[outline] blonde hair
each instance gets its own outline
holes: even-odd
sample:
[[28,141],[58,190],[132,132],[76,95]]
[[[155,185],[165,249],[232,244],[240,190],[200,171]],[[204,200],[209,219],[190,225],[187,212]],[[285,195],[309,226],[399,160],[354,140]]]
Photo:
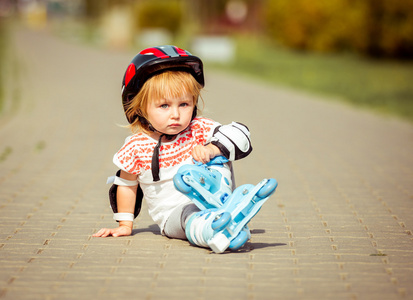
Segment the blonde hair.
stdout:
[[[172,98],[181,97],[184,93],[189,93],[193,95],[193,102],[197,109],[198,98],[202,98],[200,94],[202,87],[190,73],[183,71],[165,71],[148,79],[144,84],[141,90],[133,99],[127,107],[126,112],[127,119],[131,119],[135,118],[133,122],[128,126],[133,133],[142,132],[146,133],[150,132],[148,123],[142,122],[142,118],[147,119],[147,110],[148,104],[152,101],[164,98]],[[198,111],[196,113],[197,116]]]

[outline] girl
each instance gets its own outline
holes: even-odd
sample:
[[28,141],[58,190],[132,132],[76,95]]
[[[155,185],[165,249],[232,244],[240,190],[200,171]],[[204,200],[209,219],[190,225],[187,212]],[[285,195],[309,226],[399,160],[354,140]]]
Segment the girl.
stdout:
[[[173,178],[182,165],[194,164],[194,160],[203,163],[208,163],[211,159],[222,155],[231,161],[246,157],[252,150],[247,126],[237,123],[223,126],[212,120],[196,116],[200,92],[204,85],[203,65],[201,60],[187,51],[173,46],[161,46],[145,49],[135,56],[128,67],[123,79],[122,96],[123,106],[133,134],[127,138],[120,150],[114,155],[113,162],[120,170],[117,175],[112,177],[110,182],[114,183],[110,191],[111,204],[114,212],[114,219],[120,223],[117,228],[103,228],[96,233],[94,237],[125,236],[132,234],[133,221],[139,213],[143,194],[146,199],[150,216],[159,225],[161,233],[171,238],[187,239],[185,231],[189,218],[199,213],[199,208],[186,196],[174,187]],[[230,181],[230,165],[225,164],[221,170]]]

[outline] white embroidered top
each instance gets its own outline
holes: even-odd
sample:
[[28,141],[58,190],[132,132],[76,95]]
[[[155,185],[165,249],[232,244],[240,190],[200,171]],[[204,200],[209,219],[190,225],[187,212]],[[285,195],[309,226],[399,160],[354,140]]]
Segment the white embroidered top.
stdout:
[[113,161],[116,166],[125,171],[132,174],[138,175],[138,180],[144,194],[144,197],[147,203],[150,216],[159,226],[162,233],[166,222],[175,207],[181,204],[192,202],[187,197],[175,189],[173,182],[173,177],[181,166],[185,164],[193,164],[192,155],[192,149],[197,145],[204,145],[210,142],[215,128],[221,124],[212,120],[200,117],[193,120],[188,128],[176,136],[175,139],[169,142],[162,143],[159,152],[160,181],[154,182],[152,177],[151,166],[153,151],[158,141],[144,133],[140,133],[127,137],[123,146],[114,156]]

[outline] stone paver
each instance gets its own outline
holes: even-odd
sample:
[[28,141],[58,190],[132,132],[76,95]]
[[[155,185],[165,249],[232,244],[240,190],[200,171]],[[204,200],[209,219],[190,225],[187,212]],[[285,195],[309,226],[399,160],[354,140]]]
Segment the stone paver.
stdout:
[[136,220],[133,236],[120,238],[91,238],[101,226],[116,226],[108,205],[106,179],[116,171],[110,159],[128,134],[127,130],[116,125],[125,123],[120,102],[120,83],[123,73],[133,54],[104,51],[79,46],[39,33],[21,30],[15,36],[16,55],[19,59],[18,80],[10,75],[9,90],[19,87],[18,97],[11,90],[9,95],[20,102],[18,111],[0,125],[0,299],[210,299],[413,299],[413,126],[396,120],[373,115],[338,103],[321,101],[315,96],[270,86],[244,78],[235,78],[207,69],[204,114],[221,122],[239,121],[248,125],[252,133],[254,150],[251,156],[235,164],[237,184],[258,183],[263,177],[276,177],[280,187],[250,224],[252,239],[241,251],[217,255],[208,250],[190,246],[186,241],[174,240],[161,236],[145,210]]

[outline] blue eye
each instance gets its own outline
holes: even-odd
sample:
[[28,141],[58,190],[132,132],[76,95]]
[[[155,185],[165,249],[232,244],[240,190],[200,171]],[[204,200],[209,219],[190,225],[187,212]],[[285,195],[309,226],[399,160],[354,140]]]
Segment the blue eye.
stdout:
[[162,104],[160,107],[164,109],[168,108],[168,105],[166,104]]

